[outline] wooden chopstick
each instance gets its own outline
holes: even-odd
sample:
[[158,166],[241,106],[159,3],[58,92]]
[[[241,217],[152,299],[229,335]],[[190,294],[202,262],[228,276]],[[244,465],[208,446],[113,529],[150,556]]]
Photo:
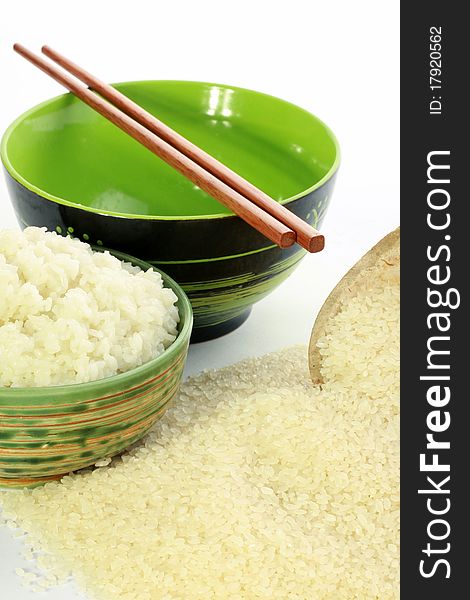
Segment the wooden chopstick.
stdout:
[[324,237],[315,229],[285,207],[274,200],[265,193],[210,155],[175,131],[157,118],[110,85],[102,81],[53,49],[46,45],[42,47],[42,52],[121,110],[171,145],[229,186],[247,198],[290,228],[296,233],[296,241],[310,252],[317,252],[322,250],[324,246]]
[[282,248],[286,248],[294,244],[296,240],[296,234],[288,227],[266,212],[190,159],[142,125],[86,87],[79,84],[73,79],[52,64],[30,51],[20,44],[14,44],[14,50],[65,87],[89,106],[139,142],[182,174],[203,190],[222,203],[273,242]]
[[262,191],[212,156],[191,142],[126,96],[108,84],[96,77],[55,50],[46,45],[41,48],[43,53],[88,86],[142,125],[163,139],[207,171],[247,198],[295,232],[297,243],[310,252],[318,252],[324,248],[325,242],[323,235],[284,206],[275,201]]

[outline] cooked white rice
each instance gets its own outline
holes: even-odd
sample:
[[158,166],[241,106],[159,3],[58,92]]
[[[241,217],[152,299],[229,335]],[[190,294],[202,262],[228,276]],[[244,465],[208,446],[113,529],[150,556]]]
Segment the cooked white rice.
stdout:
[[399,598],[399,475],[398,286],[388,281],[378,281],[374,289],[365,290],[335,318],[322,342],[325,385],[315,388],[309,379],[306,348],[289,349],[192,378],[185,384],[175,405],[138,446],[106,467],[81,472],[32,491],[7,492],[0,496],[6,519],[27,532],[27,544],[40,553],[40,574],[20,573],[38,589],[72,574],[91,599],[115,600],[383,600]]
[[150,268],[146,273],[139,268],[120,261],[107,252],[93,252],[89,245],[79,240],[61,236],[39,228],[29,227],[22,232],[15,230],[0,230],[0,386],[25,387],[80,383],[99,379],[129,370],[158,356],[173,342],[177,334],[178,310],[175,304],[177,298],[173,291],[163,287],[161,276]]

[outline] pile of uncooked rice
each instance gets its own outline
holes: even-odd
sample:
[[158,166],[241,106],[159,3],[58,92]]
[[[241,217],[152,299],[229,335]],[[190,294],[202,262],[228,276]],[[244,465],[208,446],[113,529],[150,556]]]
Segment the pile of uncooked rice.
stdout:
[[4,492],[0,497],[8,525],[27,531],[26,542],[35,554],[40,573],[18,571],[37,589],[72,575],[91,598],[107,600],[310,600],[397,599],[399,595],[399,474],[398,287],[376,277],[376,288],[365,290],[334,319],[322,340],[325,384],[315,388],[309,379],[306,348],[296,347],[194,377],[185,384],[174,407],[140,444],[108,466],[71,475],[32,491]]
[[145,272],[139,268],[123,262],[106,252],[93,252],[87,243],[30,226],[22,232],[14,230],[0,230],[0,386],[28,387],[78,383],[96,380],[132,369],[156,357],[173,342],[177,334],[178,310],[175,304],[177,298],[172,290],[164,288],[160,274],[150,269]]

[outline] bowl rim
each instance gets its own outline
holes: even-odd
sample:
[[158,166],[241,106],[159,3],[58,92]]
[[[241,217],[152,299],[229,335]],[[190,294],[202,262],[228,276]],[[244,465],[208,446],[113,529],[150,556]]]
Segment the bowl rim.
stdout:
[[[50,98],[32,107],[17,117],[8,127],[2,137],[0,144],[0,158],[6,170],[13,179],[35,194],[60,205],[71,207],[93,213],[121,218],[155,221],[202,220],[236,218],[235,214],[217,213],[206,215],[143,215],[127,213],[122,213],[89,207],[64,199],[49,193],[25,179],[13,166],[8,158],[7,145],[11,134],[18,125],[36,111],[48,105],[61,98],[74,95],[70,93],[64,93]],[[324,122],[311,112],[293,103],[273,95],[242,87],[202,81],[184,80],[171,80],[167,79],[161,80],[150,79],[148,80],[141,80],[114,82],[110,85],[117,86],[151,83],[171,83],[194,84],[251,93],[258,96],[274,99],[280,103],[292,107],[301,112],[312,117],[323,127],[333,143],[335,150],[335,159],[333,164],[324,176],[313,185],[292,196],[279,201],[280,205],[285,205],[302,197],[318,189],[335,174],[339,167],[341,159],[339,143],[334,133]]]
[[181,329],[173,342],[157,357],[143,364],[128,371],[88,382],[53,386],[27,387],[8,387],[0,386],[0,407],[6,401],[16,400],[25,397],[32,405],[36,400],[43,400],[47,395],[53,403],[53,398],[65,396],[74,393],[91,392],[96,393],[109,387],[152,372],[161,364],[177,355],[185,344],[189,342],[193,324],[193,311],[189,300],[185,292],[177,282],[163,271],[145,261],[136,258],[130,255],[104,247],[91,247],[95,251],[107,251],[124,262],[129,262],[146,270],[151,269],[161,274],[165,286],[173,290],[178,299],[180,319],[183,323]]

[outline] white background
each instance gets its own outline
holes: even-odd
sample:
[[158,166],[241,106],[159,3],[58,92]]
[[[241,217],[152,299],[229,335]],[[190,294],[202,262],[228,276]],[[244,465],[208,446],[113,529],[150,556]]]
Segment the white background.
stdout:
[[[256,305],[250,318],[240,329],[222,338],[191,347],[186,373],[232,363],[246,356],[260,355],[295,343],[307,343],[316,312],[338,279],[368,248],[399,223],[399,1],[341,0],[322,2],[313,0],[265,1],[181,0],[177,1],[141,0],[83,0],[71,3],[60,0],[17,0],[0,4],[0,133],[20,113],[42,100],[62,92],[59,86],[12,51],[15,40],[37,51],[45,42],[108,81],[123,81],[137,79],[184,79],[227,83],[266,92],[301,105],[323,119],[337,135],[342,151],[342,163],[330,208],[322,228],[328,244],[321,254],[308,256],[290,278],[267,298]],[[18,553],[20,546],[5,529],[0,530],[0,596],[6,600],[25,600],[39,597],[23,588],[13,571],[16,566],[28,567]],[[0,228],[17,227],[3,179],[0,180]],[[68,586],[39,595],[48,600],[67,600],[81,597]]]

